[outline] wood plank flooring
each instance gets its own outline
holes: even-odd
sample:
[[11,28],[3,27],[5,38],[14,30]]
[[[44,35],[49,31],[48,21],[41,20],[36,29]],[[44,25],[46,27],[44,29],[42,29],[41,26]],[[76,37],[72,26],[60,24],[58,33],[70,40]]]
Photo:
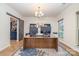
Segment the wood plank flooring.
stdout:
[[[18,42],[16,41],[11,41],[11,46],[0,52],[0,56],[10,56],[14,55],[14,54],[17,50],[23,46],[23,40],[19,41]],[[59,40],[59,45],[66,50],[71,54],[74,56],[79,56],[79,52],[76,51],[71,48],[60,41]]]
[[23,40],[19,41],[11,41],[11,46],[0,52],[0,56],[12,56],[21,46],[22,48],[23,42]]
[[73,49],[69,46],[64,43],[60,40],[59,43],[59,45],[67,51],[74,56],[79,56],[79,52]]

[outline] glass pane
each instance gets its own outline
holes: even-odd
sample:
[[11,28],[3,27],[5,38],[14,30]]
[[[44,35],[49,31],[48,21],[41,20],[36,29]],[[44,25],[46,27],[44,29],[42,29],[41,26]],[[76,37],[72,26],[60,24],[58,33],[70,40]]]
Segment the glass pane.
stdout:
[[63,38],[64,32],[64,27],[63,20],[60,20],[58,23],[58,36],[61,38]]

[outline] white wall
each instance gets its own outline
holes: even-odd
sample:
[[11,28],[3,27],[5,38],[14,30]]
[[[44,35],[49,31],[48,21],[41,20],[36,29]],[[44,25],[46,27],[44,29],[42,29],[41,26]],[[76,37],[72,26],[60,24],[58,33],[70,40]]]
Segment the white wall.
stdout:
[[24,17],[24,35],[27,33],[29,33],[29,26],[31,23],[34,24],[32,23],[39,24],[37,23],[42,24],[48,23],[46,24],[51,24],[52,28],[52,30],[51,35],[53,32],[57,32],[57,25],[56,18],[54,17],[44,17],[40,18],[32,17]]
[[10,16],[9,16],[5,13],[8,12],[18,17],[21,17],[21,15],[7,5],[5,4],[1,4],[0,2],[0,51],[4,49],[9,46],[10,46]]
[[66,42],[68,44],[73,46],[77,44],[77,35],[76,31],[77,27],[77,19],[76,12],[79,11],[79,4],[73,4],[71,5],[63,11],[62,12],[57,18],[59,20],[62,18],[64,18],[64,40],[63,38],[64,42]]

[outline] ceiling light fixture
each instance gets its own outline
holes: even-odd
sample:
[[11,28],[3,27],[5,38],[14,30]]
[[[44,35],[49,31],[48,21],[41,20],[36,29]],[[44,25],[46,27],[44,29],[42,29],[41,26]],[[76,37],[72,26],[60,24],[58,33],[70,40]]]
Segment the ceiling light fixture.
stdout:
[[39,6],[35,12],[35,16],[39,18],[43,16],[44,14],[41,10]]

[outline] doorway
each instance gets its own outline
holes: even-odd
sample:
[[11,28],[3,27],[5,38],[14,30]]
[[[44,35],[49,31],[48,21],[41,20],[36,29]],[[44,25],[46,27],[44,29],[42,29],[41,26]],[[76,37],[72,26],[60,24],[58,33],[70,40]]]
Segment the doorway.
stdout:
[[24,37],[24,21],[17,18],[11,16],[10,19],[10,43],[12,44],[23,39]]
[[10,40],[17,40],[17,21],[14,17],[10,17]]

